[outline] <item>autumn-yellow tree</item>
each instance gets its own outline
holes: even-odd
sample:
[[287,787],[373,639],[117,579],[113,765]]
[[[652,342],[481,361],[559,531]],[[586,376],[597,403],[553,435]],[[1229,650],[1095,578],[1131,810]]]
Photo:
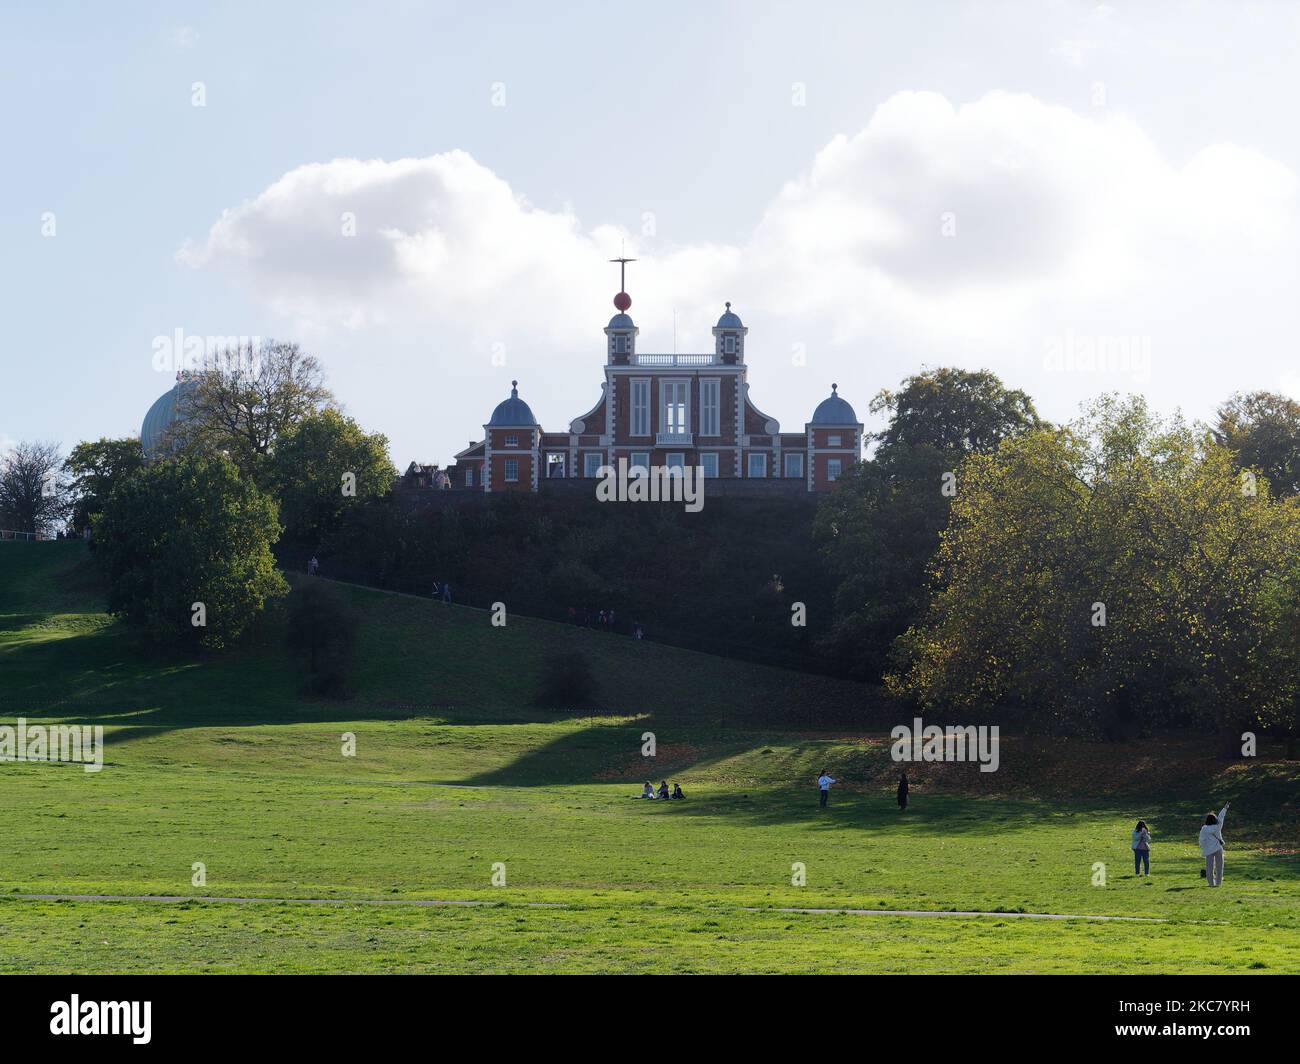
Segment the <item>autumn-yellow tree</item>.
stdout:
[[1158,723],[1215,725],[1226,730],[1253,724],[1295,727],[1299,646],[1283,636],[1293,628],[1300,596],[1300,506],[1242,475],[1231,454],[1197,426],[1154,418],[1141,399],[1106,397],[1069,427],[1007,440],[994,455],[971,454],[959,471],[957,496],[931,572],[932,597],[927,615],[896,643],[890,685],[926,706],[987,714],[1012,712],[1056,729],[1095,731],[1115,737],[1137,734]]

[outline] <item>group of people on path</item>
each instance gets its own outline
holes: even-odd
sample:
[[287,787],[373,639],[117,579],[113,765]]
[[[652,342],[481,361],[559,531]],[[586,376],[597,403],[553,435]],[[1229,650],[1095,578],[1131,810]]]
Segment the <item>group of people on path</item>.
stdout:
[[[593,627],[610,632],[616,632],[618,621],[615,609],[601,609],[596,612],[585,606],[580,610],[576,607],[570,605],[567,609],[567,616],[569,623],[578,624],[589,628]],[[631,621],[630,634],[637,639],[644,639],[644,628],[641,622],[635,619]]]
[[[1225,848],[1222,829],[1230,803],[1226,803],[1218,813],[1208,812],[1199,833],[1198,843],[1206,865],[1201,875],[1210,887],[1222,886]],[[1132,833],[1131,846],[1134,857],[1134,875],[1150,875],[1151,833],[1145,821],[1139,819]],[[817,780],[819,791],[819,808],[828,806],[830,787],[838,782],[823,769]],[[900,811],[906,810],[908,804],[909,784],[907,773],[903,772],[898,783],[896,797]]]
[[645,782],[640,798],[654,800],[676,800],[685,798],[679,783],[674,783],[670,793],[668,781],[663,780],[657,792],[650,781]]

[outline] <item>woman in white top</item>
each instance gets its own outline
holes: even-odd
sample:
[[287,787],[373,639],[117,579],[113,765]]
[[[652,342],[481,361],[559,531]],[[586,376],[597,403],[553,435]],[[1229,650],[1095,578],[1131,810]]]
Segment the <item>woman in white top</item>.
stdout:
[[1200,829],[1199,844],[1206,863],[1206,877],[1208,887],[1218,887],[1222,883],[1224,859],[1224,844],[1222,834],[1222,827],[1230,803],[1226,803],[1218,814],[1210,813],[1206,816],[1205,823]]
[[1135,876],[1145,873],[1149,876],[1149,854],[1150,832],[1144,821],[1139,820],[1132,834],[1132,849],[1134,854]]

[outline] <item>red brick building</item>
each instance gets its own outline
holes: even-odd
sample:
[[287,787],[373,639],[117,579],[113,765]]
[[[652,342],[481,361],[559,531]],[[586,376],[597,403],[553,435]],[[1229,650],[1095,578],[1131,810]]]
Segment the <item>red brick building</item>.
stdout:
[[560,433],[544,431],[512,381],[511,395],[496,407],[484,428],[484,438],[457,454],[450,474],[454,487],[493,491],[537,491],[542,479],[598,478],[600,469],[626,458],[630,466],[699,466],[708,478],[801,481],[808,492],[829,490],[842,472],[861,458],[864,426],[834,386],[799,432],[788,432],[750,401],[745,358],[747,329],[728,303],[713,332],[714,351],[700,354],[656,354],[637,351],[638,330],[628,312],[632,300],[622,291],[615,298],[616,313],[606,328],[606,361],[601,399]]

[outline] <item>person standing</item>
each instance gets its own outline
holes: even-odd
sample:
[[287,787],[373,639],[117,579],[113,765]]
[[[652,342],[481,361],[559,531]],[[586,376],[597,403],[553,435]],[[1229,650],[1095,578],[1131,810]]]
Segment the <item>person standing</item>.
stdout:
[[1142,874],[1149,875],[1149,852],[1150,832],[1144,821],[1139,820],[1132,834],[1132,848],[1134,856],[1135,876]]
[[901,775],[897,790],[897,801],[900,811],[905,811],[908,804],[909,783],[905,770]]
[[1204,825],[1200,829],[1199,844],[1206,863],[1205,873],[1208,887],[1218,887],[1222,883],[1224,864],[1224,844],[1222,834],[1222,827],[1230,803],[1226,803],[1218,814],[1211,813],[1207,814]]
[[829,792],[830,786],[837,782],[823,770],[817,781],[819,786],[820,796],[819,806],[824,809],[828,804]]

